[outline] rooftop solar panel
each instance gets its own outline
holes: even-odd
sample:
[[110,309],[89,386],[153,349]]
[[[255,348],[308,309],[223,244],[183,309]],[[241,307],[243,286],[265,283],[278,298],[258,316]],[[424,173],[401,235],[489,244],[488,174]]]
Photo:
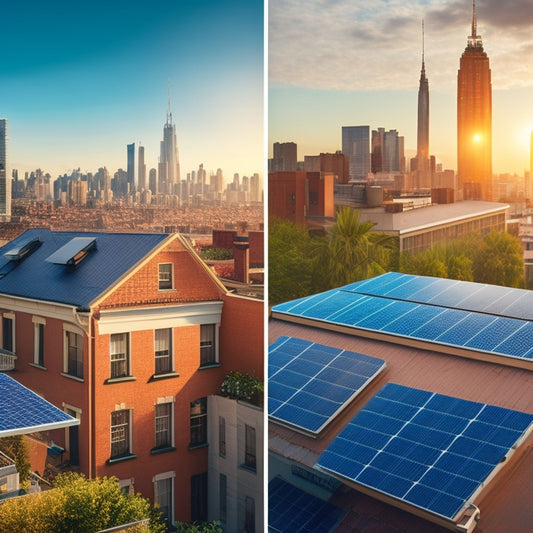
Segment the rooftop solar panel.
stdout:
[[315,436],[386,367],[383,360],[357,353],[314,343],[291,337],[281,337],[269,347],[269,415],[271,419],[300,431]]
[[96,244],[96,238],[92,237],[75,237],[47,258],[45,260],[52,263],[64,265],[72,265],[77,263],[82,254],[94,248]]
[[438,516],[453,520],[494,470],[533,426],[533,415],[429,392],[389,383],[379,391],[339,434],[322,454],[315,466],[342,479],[348,480],[392,497],[401,502],[411,504]]
[[79,424],[79,420],[75,419],[48,402],[7,375],[0,372],[0,437],[50,430]]
[[280,477],[275,477],[269,482],[268,491],[269,496],[268,503],[268,521],[269,530],[281,533],[328,533],[334,531],[347,512],[325,501],[302,490],[287,482]]

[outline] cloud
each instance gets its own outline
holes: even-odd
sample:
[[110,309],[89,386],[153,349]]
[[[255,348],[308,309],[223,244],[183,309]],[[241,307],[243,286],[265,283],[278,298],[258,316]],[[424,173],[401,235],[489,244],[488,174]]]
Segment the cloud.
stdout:
[[[466,0],[413,0],[407,4],[404,0],[334,0],[269,0],[269,79],[273,86],[295,86],[322,89],[364,90],[389,89],[411,90],[417,86],[421,59],[421,20],[425,19],[425,51],[426,67],[430,83],[434,89],[451,92],[455,88],[459,59],[466,45],[471,23],[471,3]],[[533,86],[533,72],[526,66],[533,62],[533,5],[530,0],[479,0],[476,5],[478,29],[491,62],[494,88]]]

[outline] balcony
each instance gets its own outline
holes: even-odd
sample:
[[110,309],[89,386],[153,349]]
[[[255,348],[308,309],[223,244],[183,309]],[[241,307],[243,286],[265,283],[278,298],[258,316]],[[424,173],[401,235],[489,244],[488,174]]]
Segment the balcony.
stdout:
[[10,371],[15,369],[15,363],[17,358],[16,354],[8,350],[0,348],[0,372]]

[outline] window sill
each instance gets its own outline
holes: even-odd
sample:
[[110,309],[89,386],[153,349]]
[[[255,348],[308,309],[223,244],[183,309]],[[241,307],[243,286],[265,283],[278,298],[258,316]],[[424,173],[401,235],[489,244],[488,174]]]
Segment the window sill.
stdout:
[[29,363],[29,366],[31,366],[38,369],[43,370],[47,370],[47,368],[46,367],[41,365],[37,363]]
[[162,453],[176,451],[176,448],[173,446],[166,446],[168,447],[154,448],[150,451],[151,455],[154,455]]
[[130,454],[132,453],[124,455],[113,457],[107,460],[107,464],[113,464],[129,460],[136,459],[137,455],[135,454]]
[[244,470],[253,474],[257,474],[257,470],[256,467],[254,467],[244,464],[242,464],[238,467],[243,470]]
[[199,370],[206,370],[212,368],[218,368],[221,366],[219,362],[213,362],[215,363],[210,363],[202,365],[199,368]]
[[106,379],[103,384],[112,384],[116,383],[127,382],[136,381],[136,378],[133,376],[122,376],[124,377],[110,378]]
[[168,373],[157,374],[153,374],[148,381],[149,382],[167,379],[176,378],[180,376],[180,374],[176,372],[166,372]]
[[158,292],[177,292],[177,289],[173,288],[164,289],[160,288],[158,288]]
[[193,450],[208,447],[208,443],[206,442],[202,443],[196,444],[189,444],[188,450]]
[[62,376],[73,380],[82,383],[84,382],[84,379],[64,372],[61,373]]

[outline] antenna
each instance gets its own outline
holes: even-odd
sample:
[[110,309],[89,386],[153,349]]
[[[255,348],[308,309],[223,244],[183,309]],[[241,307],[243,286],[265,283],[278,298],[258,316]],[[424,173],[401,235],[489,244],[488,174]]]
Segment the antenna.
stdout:
[[168,77],[167,80],[167,97],[168,101],[167,106],[167,122],[169,125],[172,121],[172,115],[170,109],[170,81]]
[[424,41],[425,33],[424,23],[424,19],[422,19],[422,62],[424,65],[425,59],[425,45]]
[[476,15],[475,4],[475,0],[473,0],[473,7],[472,26],[472,37],[474,40],[477,36],[477,24]]

